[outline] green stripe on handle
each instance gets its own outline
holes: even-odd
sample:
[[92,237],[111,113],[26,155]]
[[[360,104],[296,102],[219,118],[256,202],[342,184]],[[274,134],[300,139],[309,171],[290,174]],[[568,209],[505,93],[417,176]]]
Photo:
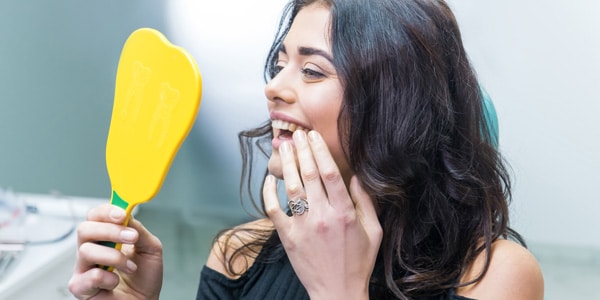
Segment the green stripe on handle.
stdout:
[[119,196],[116,191],[113,190],[111,200],[111,204],[122,208],[126,210],[128,209],[129,203],[128,203]]
[[[129,203],[120,197],[117,192],[113,190],[110,203],[113,205],[117,206],[124,209],[124,210],[128,211]],[[120,249],[121,245],[113,242],[105,241],[100,241],[99,244],[107,247]],[[105,270],[112,271],[114,268],[110,266],[99,266],[101,265],[97,266]],[[129,220],[129,216],[128,216],[124,224],[122,225],[127,225]]]

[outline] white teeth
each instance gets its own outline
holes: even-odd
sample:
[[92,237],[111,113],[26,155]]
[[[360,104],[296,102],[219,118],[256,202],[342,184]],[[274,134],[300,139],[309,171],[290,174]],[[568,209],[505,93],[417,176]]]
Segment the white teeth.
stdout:
[[272,127],[278,129],[283,130],[287,130],[293,132],[295,132],[297,130],[304,130],[304,128],[303,127],[296,124],[281,120],[272,120]]

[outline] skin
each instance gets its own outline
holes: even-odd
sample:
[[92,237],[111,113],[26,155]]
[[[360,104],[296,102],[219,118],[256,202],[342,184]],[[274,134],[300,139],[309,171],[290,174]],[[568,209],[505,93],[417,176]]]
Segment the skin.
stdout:
[[[241,225],[245,228],[263,229],[276,228],[296,273],[312,299],[368,299],[368,285],[382,237],[382,231],[372,199],[365,191],[349,168],[338,134],[337,118],[342,101],[342,87],[330,59],[331,49],[328,38],[330,13],[328,8],[318,3],[304,8],[298,14],[285,40],[278,65],[280,71],[268,84],[265,90],[271,117],[293,123],[304,128],[291,135],[274,127],[273,152],[268,165],[271,174],[266,179],[263,192],[268,218]],[[122,226],[125,216],[123,209],[106,204],[92,210],[78,229],[78,254],[69,289],[79,299],[158,299],[162,282],[162,246],[159,240],[133,218],[128,227]],[[459,295],[480,299],[543,299],[543,280],[539,266],[532,255],[524,248],[511,241],[499,241],[493,244],[490,269],[480,282],[456,290]],[[309,204],[309,211],[301,216],[288,217],[281,208],[276,189],[276,178],[283,179],[289,199],[305,198]],[[215,245],[205,265],[231,278],[237,278],[228,272],[223,263],[229,257],[222,257],[221,248],[225,240],[223,236]],[[467,282],[481,273],[485,257],[483,253],[465,272],[461,282]],[[233,263],[236,270],[246,270],[253,262],[251,258],[238,257]],[[123,243],[122,251],[98,245],[99,240]],[[96,267],[97,264],[115,266],[115,272],[109,272]],[[228,247],[235,248],[240,239],[230,239]]]
[[[492,300],[511,299],[544,299],[544,284],[542,272],[535,258],[527,249],[516,243],[506,240],[499,240],[492,245],[491,262],[488,271],[481,281],[475,284],[460,288],[455,292],[459,295],[475,299],[488,299]],[[475,278],[482,272],[485,259],[485,255],[480,255],[477,259],[468,269],[460,282],[467,282]]]

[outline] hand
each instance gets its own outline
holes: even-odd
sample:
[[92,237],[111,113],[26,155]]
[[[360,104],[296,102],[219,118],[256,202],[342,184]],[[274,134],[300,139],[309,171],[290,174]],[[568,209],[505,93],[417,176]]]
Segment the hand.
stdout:
[[[82,222],[78,228],[78,248],[76,261],[73,274],[69,282],[69,289],[74,296],[79,299],[158,299],[162,283],[162,245],[158,238],[153,235],[138,221],[132,218],[129,222],[129,227],[122,226],[126,218],[124,209],[109,204],[105,204],[91,210],[88,214],[87,221]],[[120,250],[98,244],[98,241],[108,241],[122,244],[122,249]],[[115,266],[115,271],[111,272],[101,269],[97,265]]]
[[303,214],[288,217],[280,207],[276,189],[276,179],[271,175],[266,179],[263,189],[266,210],[276,229],[293,267],[296,273],[312,299],[368,299],[368,286],[382,238],[382,230],[371,198],[362,187],[357,177],[351,177],[349,193],[339,170],[323,140],[315,131],[309,133],[310,143],[306,138],[306,132],[296,131],[294,135],[294,142],[297,154],[298,168],[291,144],[285,143],[279,148],[286,191],[290,200],[307,199],[309,210]]

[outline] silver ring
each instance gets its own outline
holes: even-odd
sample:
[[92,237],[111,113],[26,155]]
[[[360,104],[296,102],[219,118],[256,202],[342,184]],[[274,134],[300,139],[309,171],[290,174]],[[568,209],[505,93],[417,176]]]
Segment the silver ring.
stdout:
[[291,200],[287,203],[294,215],[301,215],[308,211],[308,209],[309,209],[307,200],[305,199],[300,198],[300,199],[295,200]]

